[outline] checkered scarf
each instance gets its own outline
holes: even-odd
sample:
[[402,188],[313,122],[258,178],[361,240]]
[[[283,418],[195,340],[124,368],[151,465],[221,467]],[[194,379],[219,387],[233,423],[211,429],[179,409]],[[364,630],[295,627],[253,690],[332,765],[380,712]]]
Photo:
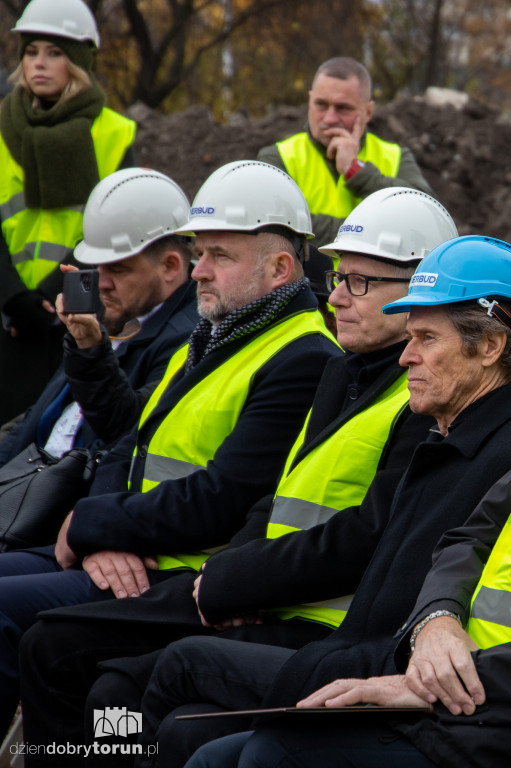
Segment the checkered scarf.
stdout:
[[185,368],[186,374],[205,357],[212,352],[240,338],[261,330],[270,325],[292,299],[308,287],[309,283],[308,278],[302,278],[294,282],[281,286],[270,293],[242,307],[235,309],[222,320],[213,333],[213,327],[210,321],[202,318],[194,329],[189,342],[189,348]]

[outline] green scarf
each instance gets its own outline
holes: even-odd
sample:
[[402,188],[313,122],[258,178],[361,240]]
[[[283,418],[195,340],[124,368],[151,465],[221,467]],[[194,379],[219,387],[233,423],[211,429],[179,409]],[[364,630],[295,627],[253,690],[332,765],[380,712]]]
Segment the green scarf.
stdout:
[[15,161],[22,166],[25,174],[25,198],[27,207],[47,209],[85,204],[92,189],[99,180],[98,168],[91,133],[91,124],[102,110],[105,100],[104,92],[92,76],[92,87],[80,92],[69,100],[57,104],[46,110],[32,108],[32,97],[25,88],[18,86],[4,99],[0,116],[0,129],[5,142]]

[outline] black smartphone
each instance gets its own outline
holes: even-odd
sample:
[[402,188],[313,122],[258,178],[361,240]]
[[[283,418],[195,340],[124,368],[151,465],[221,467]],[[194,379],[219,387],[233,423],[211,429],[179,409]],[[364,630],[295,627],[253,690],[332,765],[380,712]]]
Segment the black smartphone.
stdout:
[[99,273],[97,269],[85,269],[85,270],[66,272],[63,278],[63,303],[64,313],[69,314],[96,314],[101,310],[102,306],[99,295]]

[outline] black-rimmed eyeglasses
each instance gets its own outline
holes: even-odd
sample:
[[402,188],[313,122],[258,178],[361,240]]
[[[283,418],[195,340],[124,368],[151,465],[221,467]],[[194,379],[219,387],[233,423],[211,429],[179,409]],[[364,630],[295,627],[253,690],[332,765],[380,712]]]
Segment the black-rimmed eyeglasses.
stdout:
[[334,271],[325,272],[326,285],[330,293],[334,291],[340,283],[345,282],[348,292],[354,296],[363,296],[367,294],[370,282],[378,282],[409,283],[409,278],[401,278],[369,276],[355,273],[342,273]]

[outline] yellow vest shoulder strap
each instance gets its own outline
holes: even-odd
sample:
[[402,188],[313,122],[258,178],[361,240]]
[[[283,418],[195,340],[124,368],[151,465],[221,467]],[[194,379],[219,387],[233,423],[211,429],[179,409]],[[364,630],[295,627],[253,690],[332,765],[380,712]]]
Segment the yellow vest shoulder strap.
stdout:
[[[324,214],[339,218],[345,218],[360,201],[348,190],[343,175],[336,179],[320,150],[305,131],[280,142],[276,145],[288,173],[296,182],[304,194],[312,214]],[[373,163],[384,176],[397,177],[401,159],[401,148],[396,144],[387,142],[368,132],[365,137],[364,144],[358,156],[361,161]]]
[[503,528],[497,541],[484,568],[479,582],[472,598],[470,617],[466,628],[468,633],[480,648],[486,648],[511,641],[511,516]]

